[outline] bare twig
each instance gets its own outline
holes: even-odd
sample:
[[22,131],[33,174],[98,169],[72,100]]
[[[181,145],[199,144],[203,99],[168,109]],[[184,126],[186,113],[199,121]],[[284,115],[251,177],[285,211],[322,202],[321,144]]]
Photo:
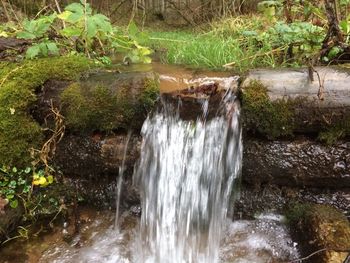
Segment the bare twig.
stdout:
[[[320,249],[312,253],[305,257],[297,259],[287,262],[288,263],[297,263],[295,262],[301,263],[303,261],[307,260],[312,257],[322,252],[328,251],[341,252],[345,252],[350,253],[350,250],[338,250],[326,248],[321,248],[323,249]],[[346,263],[346,262],[347,261],[343,262]]]
[[51,137],[44,143],[41,149],[42,150],[32,150],[32,155],[39,155],[39,159],[38,157],[36,161],[34,161],[34,165],[35,165],[40,162],[41,162],[45,165],[45,169],[48,174],[52,170],[49,165],[49,161],[55,153],[56,149],[56,146],[64,136],[65,128],[64,122],[64,118],[60,113],[58,109],[53,106],[53,103],[51,99],[50,111],[51,109],[51,114],[46,117],[53,116],[55,124],[54,130],[50,130],[52,133]]
[[1,0],[1,1],[5,15],[9,23],[10,22],[12,21],[10,17],[5,3],[4,0]]
[[[62,12],[59,4],[57,0],[55,0],[56,7],[58,11],[59,14],[63,13]],[[66,28],[66,25],[64,20],[62,20],[63,26],[63,28]]]
[[15,11],[14,10],[10,1],[7,1],[11,10],[12,13],[18,23],[20,22],[20,21]]

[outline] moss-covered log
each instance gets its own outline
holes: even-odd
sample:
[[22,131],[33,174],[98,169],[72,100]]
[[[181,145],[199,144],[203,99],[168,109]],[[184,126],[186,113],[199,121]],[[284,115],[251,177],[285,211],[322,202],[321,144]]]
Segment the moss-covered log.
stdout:
[[37,94],[40,90],[43,84],[50,79],[70,80],[77,80],[82,72],[88,70],[91,66],[90,61],[83,57],[69,56],[71,57],[65,57],[42,59],[18,63],[0,62],[0,165],[13,165],[22,166],[30,164],[31,159],[28,151],[32,148],[38,149],[43,141],[44,137],[42,128],[33,118],[31,110],[34,106],[37,100]]
[[297,133],[312,134],[318,134],[320,139],[332,144],[338,139],[350,135],[350,91],[349,87],[350,75],[350,71],[346,66],[340,67],[316,68],[317,73],[313,74],[314,81],[310,81],[309,71],[306,69],[294,70],[289,69],[277,70],[257,70],[251,71],[241,86],[242,90],[243,112],[244,123],[246,130],[252,133],[257,133],[271,139],[281,137],[291,136]]
[[92,75],[88,79],[72,84],[65,89],[61,94],[59,94],[63,110],[62,112],[66,119],[66,123],[68,128],[76,132],[92,132],[96,131],[107,132],[114,131],[120,129],[128,130],[129,128],[139,130],[147,116],[147,114],[153,107],[159,95],[159,90],[158,81],[155,75],[151,72],[138,72],[128,73],[106,72],[100,72]]

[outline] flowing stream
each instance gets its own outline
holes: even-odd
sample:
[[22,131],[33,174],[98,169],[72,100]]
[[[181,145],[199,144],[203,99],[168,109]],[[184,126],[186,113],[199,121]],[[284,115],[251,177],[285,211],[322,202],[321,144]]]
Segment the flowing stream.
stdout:
[[234,182],[239,178],[241,168],[242,146],[239,118],[240,110],[234,96],[228,92],[222,102],[220,115],[210,120],[206,120],[207,101],[203,101],[203,115],[198,117],[197,121],[193,122],[181,120],[176,112],[170,105],[164,105],[162,111],[146,120],[142,130],[143,140],[141,159],[135,174],[141,192],[142,212],[140,227],[139,247],[136,262],[177,263],[193,262],[214,263],[219,261],[219,247],[222,231],[226,216]]
[[[141,155],[134,172],[134,183],[138,187],[141,197],[141,218],[119,208],[124,169],[124,161],[120,171],[117,186],[117,207],[115,215],[111,211],[97,212],[90,209],[81,211],[82,220],[80,233],[67,239],[62,228],[55,228],[51,234],[42,235],[37,239],[27,242],[18,241],[3,249],[0,262],[13,263],[88,263],[92,262],[113,263],[211,263],[221,262],[242,263],[248,262],[259,263],[283,263],[298,257],[298,253],[280,216],[273,214],[262,214],[254,220],[231,221],[234,200],[240,195],[238,190],[242,159],[242,140],[240,122],[240,106],[234,94],[228,89],[218,108],[216,116],[208,118],[210,100],[203,99],[201,103],[202,109],[196,120],[186,121],[179,117],[180,100],[178,105],[169,104],[163,99],[158,111],[147,117],[142,129],[142,138]],[[162,77],[169,82],[169,78]],[[128,134],[127,141],[131,140]],[[127,147],[124,151],[125,158]]]

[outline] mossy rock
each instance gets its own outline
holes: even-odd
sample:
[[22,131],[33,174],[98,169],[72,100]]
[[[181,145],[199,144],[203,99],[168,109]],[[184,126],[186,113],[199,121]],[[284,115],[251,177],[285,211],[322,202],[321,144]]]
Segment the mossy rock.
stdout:
[[90,80],[74,83],[62,92],[60,97],[63,108],[63,113],[66,119],[67,126],[69,129],[79,133],[98,131],[109,132],[121,129],[126,130],[131,129],[140,129],[147,114],[153,107],[159,95],[159,89],[158,82],[153,73],[105,73],[108,77],[107,82]]
[[74,80],[78,79],[81,73],[89,69],[92,65],[90,61],[83,57],[77,56],[71,56],[67,57],[63,57],[40,59],[31,61],[27,60],[21,63],[11,63],[1,62],[0,65],[0,165],[23,166],[30,164],[31,159],[29,151],[32,148],[38,149],[42,143],[44,138],[44,134],[42,128],[33,118],[30,110],[37,100],[36,94],[42,85],[49,79]]
[[310,258],[310,262],[331,263],[343,263],[345,260],[350,249],[350,224],[345,215],[336,209],[328,205],[310,204],[294,204],[287,212],[287,218],[293,230],[296,230],[296,234],[300,239],[305,254],[311,254],[311,253],[321,249],[326,249],[323,251]]
[[272,102],[267,94],[268,90],[260,81],[252,80],[242,91],[242,109],[244,125],[247,130],[253,133],[258,133],[271,139],[293,135],[293,130],[294,126],[293,119],[294,114],[292,109],[293,103],[292,101],[281,99]]

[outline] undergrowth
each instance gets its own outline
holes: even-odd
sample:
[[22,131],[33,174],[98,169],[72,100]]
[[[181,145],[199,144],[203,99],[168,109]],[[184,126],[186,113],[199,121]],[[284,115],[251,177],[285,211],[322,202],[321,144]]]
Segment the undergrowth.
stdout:
[[[227,18],[210,24],[206,30],[200,29],[192,31],[184,31],[164,32],[150,31],[148,42],[143,44],[150,46],[163,54],[161,58],[164,62],[174,64],[185,64],[199,67],[216,68],[233,68],[239,71],[244,71],[250,68],[263,67],[294,66],[299,66],[307,63],[308,59],[312,57],[321,47],[325,34],[325,30],[321,27],[305,22],[296,22],[289,24],[281,21],[277,22],[270,21],[265,16],[253,15],[251,16],[242,16],[231,18]],[[292,46],[293,59],[288,57],[288,49]]]

